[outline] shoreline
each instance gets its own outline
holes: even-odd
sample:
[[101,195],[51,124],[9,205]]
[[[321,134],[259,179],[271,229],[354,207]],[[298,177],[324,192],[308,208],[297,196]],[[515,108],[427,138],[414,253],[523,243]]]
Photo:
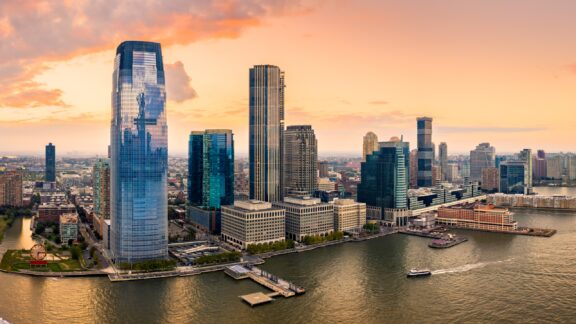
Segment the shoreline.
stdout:
[[120,282],[179,277],[184,277],[198,275],[211,272],[224,271],[227,267],[235,265],[252,264],[264,264],[265,260],[278,256],[296,253],[311,251],[316,249],[348,243],[354,243],[387,236],[398,233],[397,229],[387,232],[385,232],[361,238],[350,238],[334,241],[325,242],[299,248],[264,253],[262,254],[246,256],[249,261],[219,264],[202,267],[198,267],[176,268],[175,270],[127,274],[127,273],[120,274],[115,272],[110,273],[99,270],[91,271],[59,272],[39,272],[27,270],[13,271],[7,271],[0,268],[0,272],[17,275],[51,278],[74,278],[107,276],[111,282]]

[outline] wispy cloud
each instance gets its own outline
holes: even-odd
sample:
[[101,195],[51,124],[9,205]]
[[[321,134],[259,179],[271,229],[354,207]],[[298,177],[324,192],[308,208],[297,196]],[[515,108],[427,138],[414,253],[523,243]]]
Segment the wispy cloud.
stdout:
[[390,103],[388,101],[380,100],[377,100],[369,102],[369,104],[374,105],[386,105]]

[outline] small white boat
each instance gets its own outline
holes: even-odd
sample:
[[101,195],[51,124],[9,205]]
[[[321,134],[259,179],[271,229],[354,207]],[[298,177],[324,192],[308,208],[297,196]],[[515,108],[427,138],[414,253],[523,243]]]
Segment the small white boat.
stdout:
[[432,274],[430,270],[428,269],[412,269],[407,273],[407,277],[414,277],[429,276]]

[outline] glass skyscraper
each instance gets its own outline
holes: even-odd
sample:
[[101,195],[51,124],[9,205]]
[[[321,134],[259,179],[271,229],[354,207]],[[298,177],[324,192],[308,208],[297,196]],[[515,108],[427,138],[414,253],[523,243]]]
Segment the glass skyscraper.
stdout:
[[217,130],[208,130],[201,132],[191,132],[189,140],[189,153],[188,198],[191,205],[197,206],[208,209],[214,208],[218,209],[223,205],[232,205],[234,201],[234,142],[232,130]]
[[249,146],[250,180],[250,198],[262,201],[274,202],[282,200],[284,187],[283,182],[283,158],[284,136],[284,74],[279,67],[270,65],[257,65],[250,69],[249,78]]
[[56,180],[56,150],[55,146],[51,143],[49,143],[45,148],[45,181],[50,182],[55,182]]
[[409,147],[409,143],[399,140],[397,141],[381,142],[379,150],[368,156],[366,162],[361,162],[361,182],[358,186],[358,201],[366,203],[369,206],[380,207],[383,213],[385,208],[407,208],[407,194],[409,182],[409,158],[410,152]]
[[501,163],[499,168],[500,172],[500,192],[508,194],[528,194],[528,187],[526,181],[526,171],[527,167],[525,161],[507,161]]
[[167,128],[165,108],[166,99],[164,69],[160,44],[156,43],[136,41],[127,41],[118,46],[114,63],[112,99],[111,148],[111,180],[110,216],[111,220],[111,249],[116,262],[135,262],[152,259],[168,258],[167,179]]
[[417,180],[417,187],[430,187],[433,185],[432,180],[432,168],[434,157],[434,146],[432,142],[432,118],[426,117],[417,118],[417,141],[418,157]]

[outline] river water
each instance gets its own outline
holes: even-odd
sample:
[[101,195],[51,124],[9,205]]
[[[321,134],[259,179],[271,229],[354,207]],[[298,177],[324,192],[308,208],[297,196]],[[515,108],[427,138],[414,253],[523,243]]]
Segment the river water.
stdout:
[[[276,300],[270,304],[252,308],[243,303],[237,296],[267,290],[248,280],[235,281],[221,272],[191,277],[120,283],[112,283],[105,278],[47,279],[0,273],[0,316],[14,323],[62,322],[69,323],[342,323],[510,322],[552,323],[576,321],[576,213],[526,210],[515,210],[515,216],[521,226],[550,227],[558,229],[558,233],[550,238],[531,237],[477,232],[459,232],[469,238],[468,242],[446,250],[428,249],[426,239],[397,234],[360,243],[352,243],[272,258],[261,267],[306,288],[308,292],[303,296]],[[0,249],[30,247],[29,220],[21,219],[9,230]],[[406,279],[405,272],[412,267],[428,267],[434,271],[433,277],[419,279]],[[576,194],[576,191],[563,188],[544,188],[548,194]]]

